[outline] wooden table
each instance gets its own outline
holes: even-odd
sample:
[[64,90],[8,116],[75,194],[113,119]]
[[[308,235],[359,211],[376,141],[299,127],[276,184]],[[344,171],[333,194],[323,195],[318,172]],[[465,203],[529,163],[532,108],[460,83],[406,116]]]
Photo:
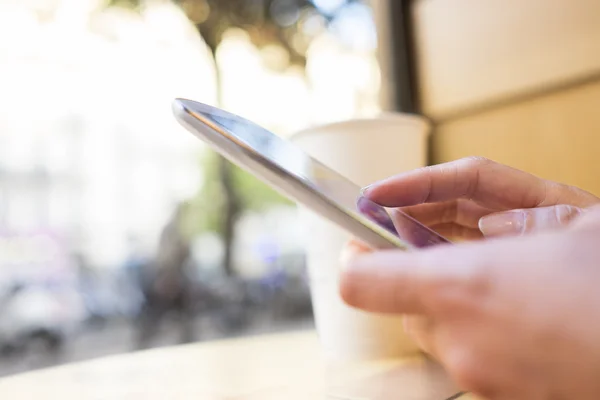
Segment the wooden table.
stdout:
[[[403,360],[355,363],[332,363],[323,359],[317,337],[313,331],[280,335],[272,335],[167,348],[116,356],[8,377],[0,380],[0,398],[14,400],[29,399],[92,400],[109,399],[133,399],[268,400],[277,399],[294,400],[330,399],[335,400],[394,400],[443,400],[457,392],[439,367],[421,358]],[[460,396],[461,400],[474,400],[468,396]]]

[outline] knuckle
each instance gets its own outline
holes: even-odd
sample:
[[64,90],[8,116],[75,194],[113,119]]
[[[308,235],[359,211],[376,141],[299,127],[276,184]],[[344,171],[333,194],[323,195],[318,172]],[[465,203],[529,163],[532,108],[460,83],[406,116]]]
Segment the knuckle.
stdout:
[[461,159],[460,162],[465,164],[469,166],[476,166],[478,167],[484,165],[492,164],[495,162],[485,157],[479,156],[469,156]]
[[575,217],[579,215],[580,209],[576,207],[569,205],[559,205],[554,208],[554,212],[556,221],[560,224],[563,225],[570,223]]
[[594,207],[585,211],[584,217],[576,219],[570,226],[576,231],[582,232],[586,232],[586,234],[591,231],[596,233],[600,228],[600,207]]
[[470,200],[478,190],[480,182],[481,171],[493,169],[494,162],[484,157],[476,156],[470,156],[462,159],[457,165],[457,169],[460,169],[470,175],[470,179],[467,180],[465,186],[462,191],[464,196]]
[[445,366],[456,383],[462,389],[471,391],[475,393],[480,393],[487,392],[489,388],[489,384],[485,368],[485,363],[480,362],[479,358],[471,351],[464,349],[458,349],[451,352],[445,358],[444,362]]

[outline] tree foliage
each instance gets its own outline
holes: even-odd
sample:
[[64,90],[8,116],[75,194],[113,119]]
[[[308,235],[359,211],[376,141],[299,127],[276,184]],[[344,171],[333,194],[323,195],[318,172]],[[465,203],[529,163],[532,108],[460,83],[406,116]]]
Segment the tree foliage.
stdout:
[[[254,45],[260,48],[273,45],[283,48],[287,54],[290,64],[304,66],[306,59],[306,52],[312,39],[322,32],[317,29],[303,29],[308,21],[321,21],[321,29],[334,19],[338,10],[351,3],[359,2],[363,0],[342,0],[337,10],[327,13],[320,10],[312,0],[170,0],[181,8],[196,27],[214,56],[227,31],[232,28],[238,28],[245,31]],[[233,274],[231,257],[235,221],[244,210],[261,210],[276,203],[289,205],[289,202],[250,174],[233,165],[210,151],[203,160],[204,186],[200,194],[190,201],[185,220],[186,230],[189,234],[207,229],[221,234],[225,243],[225,252],[224,269],[227,274]],[[107,5],[142,9],[148,0],[107,0]]]
[[[211,231],[223,235],[222,209],[227,195],[219,178],[220,158],[216,153],[211,151],[205,153],[200,161],[204,176],[203,186],[199,194],[190,200],[186,225],[186,231],[192,235],[206,231]],[[232,164],[231,169],[232,182],[236,192],[236,198],[240,200],[242,210],[261,212],[275,205],[293,205],[293,203],[273,190],[244,170]]]
[[[302,30],[303,23],[312,17],[318,17],[326,24],[335,17],[336,12],[326,13],[319,10],[311,0],[171,0],[182,8],[192,23],[194,23],[207,44],[214,52],[221,42],[226,31],[231,28],[239,28],[245,30],[254,44],[260,48],[269,45],[278,45],[284,48],[290,56],[290,62],[294,64],[305,64],[305,52],[311,38],[319,32],[307,32]],[[124,6],[134,8],[141,8],[145,5],[145,0],[108,0],[108,6]],[[362,0],[345,0],[340,3],[339,9],[351,3],[360,2]]]

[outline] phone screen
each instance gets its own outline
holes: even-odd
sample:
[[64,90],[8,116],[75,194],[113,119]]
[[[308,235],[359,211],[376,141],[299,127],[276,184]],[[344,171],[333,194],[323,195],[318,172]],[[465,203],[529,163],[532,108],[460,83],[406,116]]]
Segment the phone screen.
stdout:
[[275,165],[280,169],[300,180],[306,185],[337,204],[350,214],[358,213],[412,246],[421,248],[448,242],[449,241],[397,209],[390,212],[385,208],[361,196],[361,188],[350,180],[309,156],[292,143],[247,120],[216,108],[193,102],[186,101],[185,105],[192,114],[197,114],[201,119],[215,125],[228,135],[229,139],[237,143],[241,151],[245,151],[252,156],[261,158]]

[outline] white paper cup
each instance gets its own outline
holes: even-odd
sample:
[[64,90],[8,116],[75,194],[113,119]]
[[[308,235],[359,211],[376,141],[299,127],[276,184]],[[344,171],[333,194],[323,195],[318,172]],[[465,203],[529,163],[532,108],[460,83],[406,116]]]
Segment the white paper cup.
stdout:
[[[338,360],[354,360],[398,358],[415,354],[418,347],[405,335],[401,316],[387,316],[365,313],[349,307],[343,303],[338,290],[338,279],[340,267],[340,252],[351,236],[327,220],[301,206],[300,211],[308,233],[307,240],[307,259],[309,276],[311,281],[311,293],[316,325],[326,356]],[[424,118],[403,114],[386,114],[377,118],[356,120],[315,127],[298,133],[292,137],[292,141],[310,155],[359,185],[364,186],[392,175],[426,165],[428,136],[431,127]]]

